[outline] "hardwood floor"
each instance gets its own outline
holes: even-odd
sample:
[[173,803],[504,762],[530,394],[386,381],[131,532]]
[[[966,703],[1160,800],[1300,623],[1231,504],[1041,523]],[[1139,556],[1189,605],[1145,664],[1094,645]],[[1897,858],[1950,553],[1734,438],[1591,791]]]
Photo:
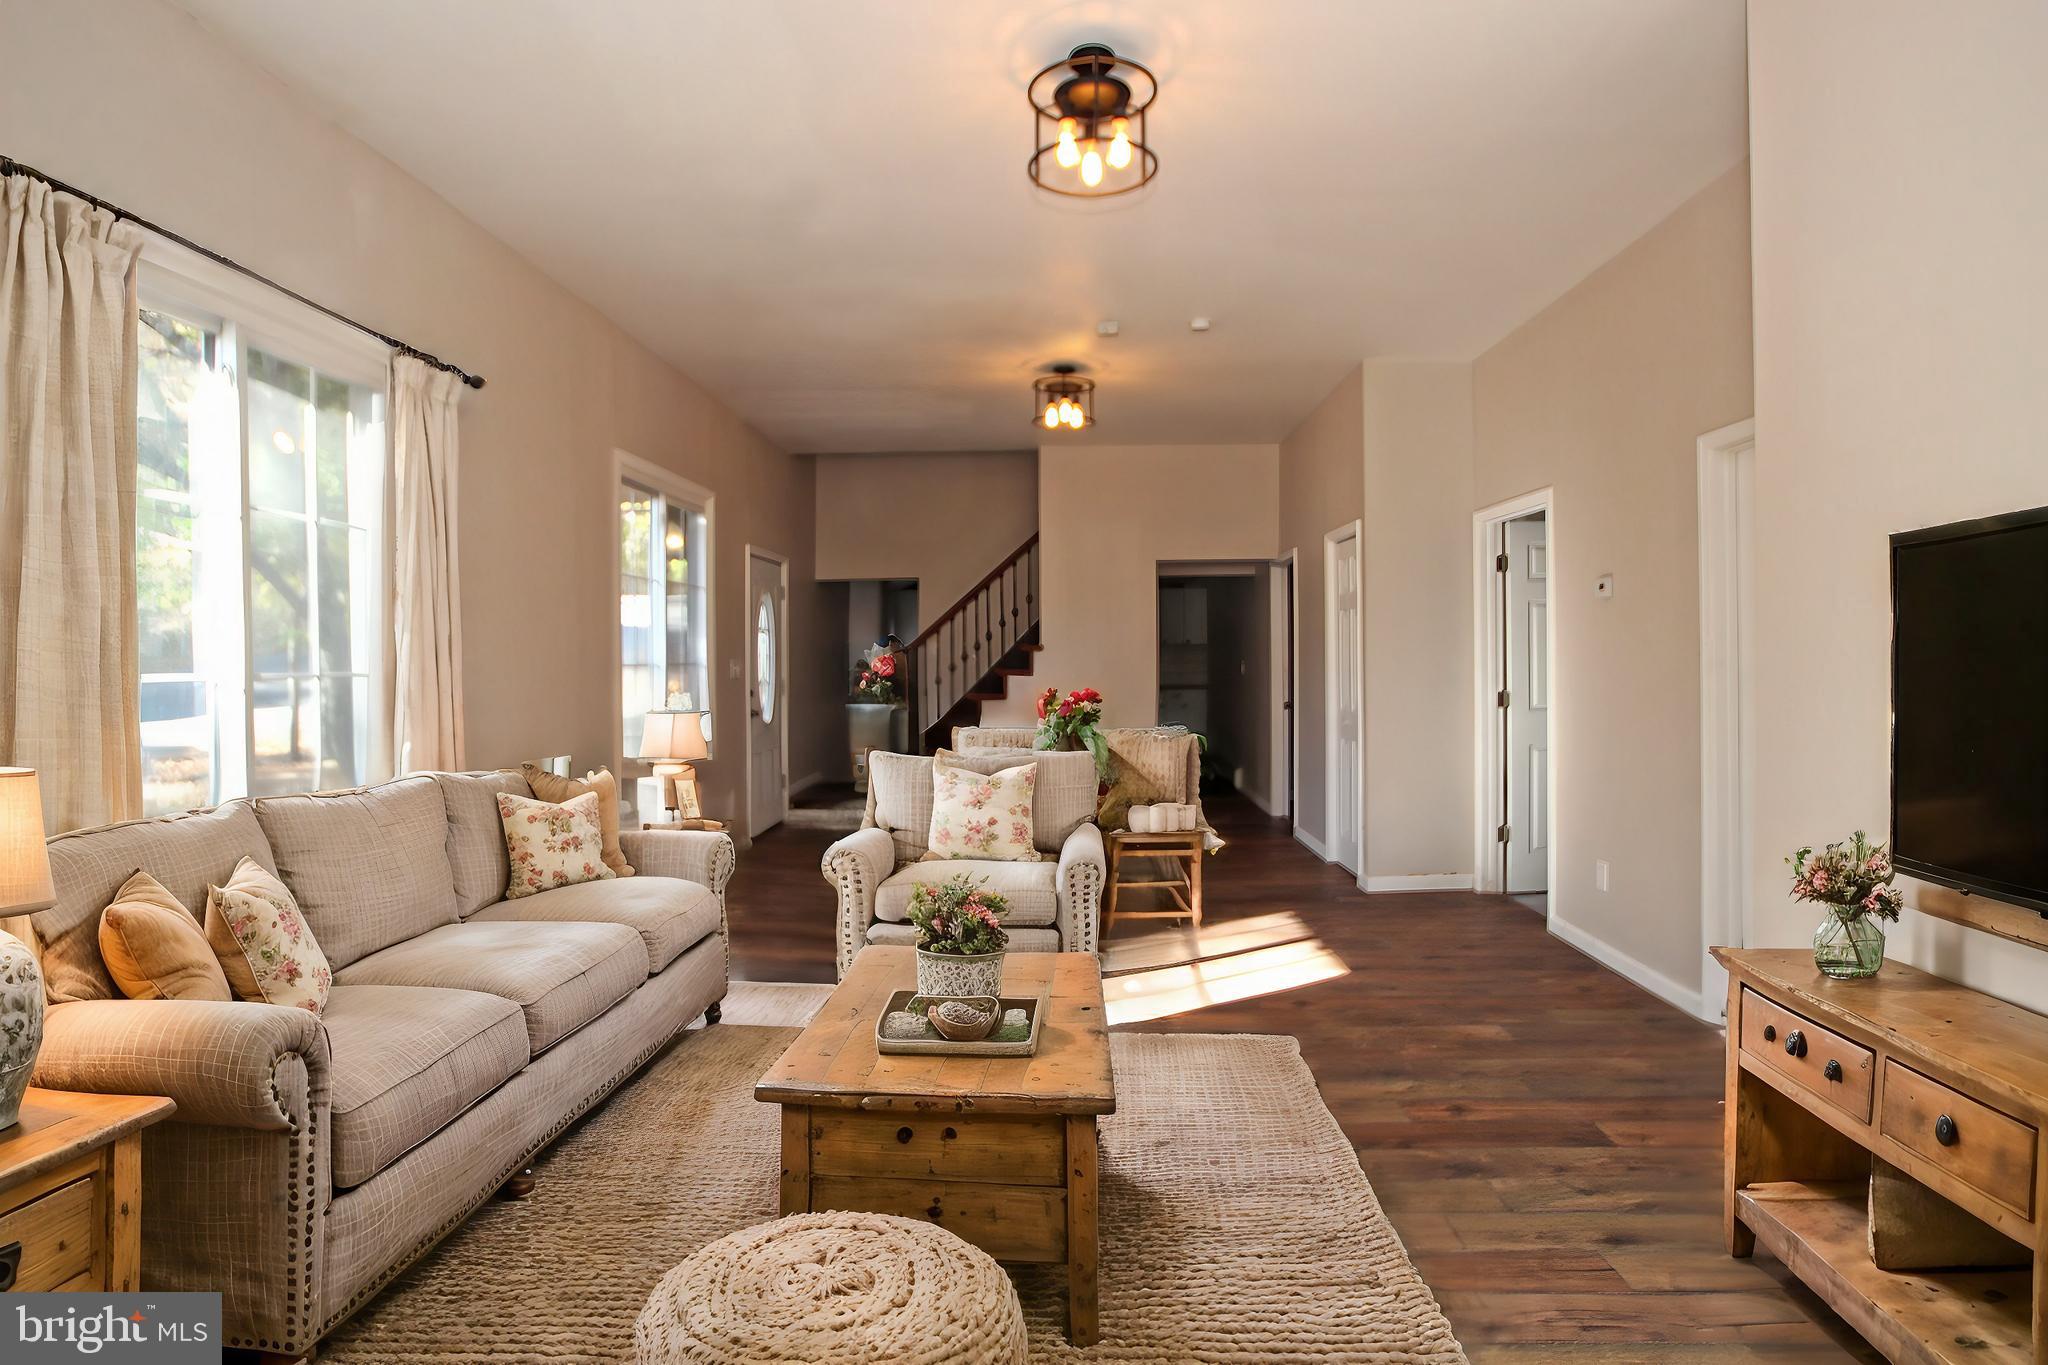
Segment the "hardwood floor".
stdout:
[[[1350,970],[1337,978],[1125,1026],[1151,1031],[1291,1033],[1410,1252],[1475,1362],[1873,1362],[1882,1359],[1768,1256],[1733,1261],[1720,1247],[1721,1035],[1548,936],[1540,915],[1511,900],[1459,892],[1363,896],[1345,871],[1322,863],[1248,803],[1230,799],[1209,812],[1231,846],[1206,865],[1207,920],[1218,932],[1287,910]],[[832,981],[832,899],[817,866],[829,834],[778,828],[741,855],[730,893],[734,974],[744,980]]]

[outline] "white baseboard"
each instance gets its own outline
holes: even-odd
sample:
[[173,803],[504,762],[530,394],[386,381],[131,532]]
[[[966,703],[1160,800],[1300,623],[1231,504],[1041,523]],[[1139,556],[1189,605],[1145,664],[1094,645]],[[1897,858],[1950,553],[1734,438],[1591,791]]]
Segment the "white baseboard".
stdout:
[[822,785],[826,780],[821,773],[813,772],[791,782],[787,793],[792,797],[815,786]]
[[1293,829],[1293,837],[1324,862],[1332,861],[1331,856],[1321,841],[1305,828],[1297,824]]
[[1552,913],[1546,922],[1549,932],[1604,966],[1694,1017],[1718,1025],[1721,1021],[1718,1001],[1711,1015],[1706,1010],[1700,989],[1685,987],[1592,934]]
[[1447,890],[1470,890],[1474,884],[1471,874],[1445,874],[1436,874],[1368,876],[1361,879],[1361,890],[1371,893]]

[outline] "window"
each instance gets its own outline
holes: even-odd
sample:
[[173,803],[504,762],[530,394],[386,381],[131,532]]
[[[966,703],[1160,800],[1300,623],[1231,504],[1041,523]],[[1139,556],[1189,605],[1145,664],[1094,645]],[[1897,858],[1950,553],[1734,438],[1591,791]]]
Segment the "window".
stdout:
[[671,703],[682,709],[709,709],[710,609],[709,605],[710,497],[652,469],[640,469],[636,461],[621,479],[619,505],[619,618],[621,773],[645,771],[633,762],[641,746],[645,713]]
[[381,721],[385,618],[382,530],[385,477],[385,396],[371,356],[325,355],[319,338],[296,344],[275,326],[261,330],[149,284],[145,275],[138,378],[137,604],[145,810],[154,813],[211,804],[230,797],[352,786],[388,775]]

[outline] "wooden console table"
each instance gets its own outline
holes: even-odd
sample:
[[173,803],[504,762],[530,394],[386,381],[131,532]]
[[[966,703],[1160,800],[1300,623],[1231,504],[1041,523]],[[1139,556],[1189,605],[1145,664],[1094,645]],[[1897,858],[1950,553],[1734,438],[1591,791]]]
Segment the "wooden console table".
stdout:
[[[1759,1241],[1893,1362],[2048,1365],[2048,1089],[2048,1019],[1902,964],[1888,963],[1869,981],[1835,981],[1815,969],[1809,950],[1713,949],[1729,974],[1724,1214],[1730,1255],[1747,1257]],[[1885,1272],[1872,1264],[1867,1243],[1867,1199],[1873,1154],[2035,1252],[2031,1269]]]

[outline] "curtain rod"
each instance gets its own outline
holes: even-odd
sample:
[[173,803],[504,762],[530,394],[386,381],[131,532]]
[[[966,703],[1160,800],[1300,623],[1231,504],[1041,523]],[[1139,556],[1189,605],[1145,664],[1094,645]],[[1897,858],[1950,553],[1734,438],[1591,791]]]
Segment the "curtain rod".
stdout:
[[315,301],[238,262],[140,216],[6,156],[0,154],[0,178],[14,174],[23,175],[78,198],[115,216],[197,253],[210,260],[270,288],[341,323],[381,341],[399,353],[416,358],[433,367],[457,375],[468,387],[481,390],[486,380]]

